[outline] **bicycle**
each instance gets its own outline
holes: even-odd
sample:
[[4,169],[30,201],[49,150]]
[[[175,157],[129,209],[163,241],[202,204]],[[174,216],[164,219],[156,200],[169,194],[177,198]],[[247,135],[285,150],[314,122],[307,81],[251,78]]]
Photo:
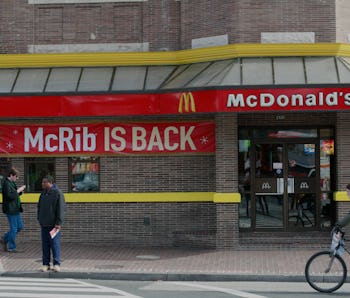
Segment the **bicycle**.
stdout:
[[320,292],[329,293],[336,291],[343,285],[346,280],[347,274],[347,267],[345,262],[342,257],[345,251],[350,255],[350,253],[345,246],[344,232],[339,228],[334,228],[331,233],[332,240],[331,245],[331,249],[327,251],[321,251],[316,253],[310,257],[306,264],[305,271],[305,276],[307,281],[311,287]]

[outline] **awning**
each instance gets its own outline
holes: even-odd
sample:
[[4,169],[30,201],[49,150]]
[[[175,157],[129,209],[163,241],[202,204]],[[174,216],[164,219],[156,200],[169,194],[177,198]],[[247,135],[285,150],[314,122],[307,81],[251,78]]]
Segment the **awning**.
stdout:
[[64,117],[97,116],[165,115],[183,113],[256,112],[273,111],[327,111],[350,110],[350,46],[340,44],[284,45],[234,45],[205,49],[181,51],[169,53],[100,53],[64,54],[0,55],[0,98],[1,102],[0,117]]
[[261,58],[240,58],[180,65],[144,66],[87,67],[22,68],[0,69],[0,93],[4,95],[17,94],[39,94],[68,93],[72,94],[87,93],[159,92],[165,92],[171,90],[180,90],[223,87],[301,85],[340,84],[350,84],[350,58],[346,57],[263,57]]

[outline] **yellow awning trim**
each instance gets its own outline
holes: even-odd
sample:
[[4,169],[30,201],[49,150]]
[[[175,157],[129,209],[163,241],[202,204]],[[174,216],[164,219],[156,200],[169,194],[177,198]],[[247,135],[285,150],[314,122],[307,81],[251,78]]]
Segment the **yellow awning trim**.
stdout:
[[[131,202],[203,202],[226,203],[240,203],[240,193],[226,193],[204,192],[162,192],[160,193],[65,193],[65,198],[67,203],[91,203],[114,202],[126,203]],[[21,196],[22,203],[37,203],[40,195],[39,193],[26,193]],[[1,203],[2,201],[2,195],[1,197]]]
[[92,53],[87,52],[77,53],[24,54],[0,54],[0,68],[29,68],[52,67],[86,67],[109,66],[131,66],[154,65],[177,65],[220,60],[244,57],[271,57],[302,56],[337,56],[350,57],[350,45],[339,43],[319,43],[315,44],[236,44],[197,49],[184,50],[164,52],[132,52]]
[[348,196],[346,191],[339,191],[334,193],[334,201],[341,202],[341,201],[346,202],[350,202],[350,200]]

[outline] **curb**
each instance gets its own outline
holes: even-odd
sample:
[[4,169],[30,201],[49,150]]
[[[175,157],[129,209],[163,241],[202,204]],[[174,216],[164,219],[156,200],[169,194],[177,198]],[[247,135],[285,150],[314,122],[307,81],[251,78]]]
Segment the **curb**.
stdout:
[[3,277],[12,277],[43,278],[58,278],[85,279],[108,280],[119,280],[142,281],[197,281],[218,282],[241,281],[254,281],[277,282],[306,282],[304,275],[263,275],[249,274],[245,275],[231,274],[209,274],[175,273],[115,273],[101,272],[97,273],[93,272],[58,272],[60,273],[50,272],[45,273],[36,271],[10,271],[8,272],[3,272],[0,276]]

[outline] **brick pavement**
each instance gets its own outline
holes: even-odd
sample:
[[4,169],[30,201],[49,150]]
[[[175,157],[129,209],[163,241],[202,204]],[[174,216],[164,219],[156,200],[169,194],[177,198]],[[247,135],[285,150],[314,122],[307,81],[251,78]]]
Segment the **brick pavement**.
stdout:
[[[297,248],[260,247],[256,249],[244,247],[233,250],[196,250],[176,248],[125,248],[107,244],[103,246],[87,244],[74,244],[62,243],[62,273],[44,273],[58,277],[102,278],[131,279],[189,279],[194,280],[205,279],[209,280],[240,279],[244,280],[254,277],[258,279],[283,277],[288,278],[293,276],[303,280],[305,263],[310,255],[319,250],[328,248],[324,246]],[[19,243],[18,247],[24,252],[18,253],[0,252],[0,258],[2,275],[22,275],[27,276],[44,274],[39,271],[41,267],[41,250],[39,241],[32,243]]]

